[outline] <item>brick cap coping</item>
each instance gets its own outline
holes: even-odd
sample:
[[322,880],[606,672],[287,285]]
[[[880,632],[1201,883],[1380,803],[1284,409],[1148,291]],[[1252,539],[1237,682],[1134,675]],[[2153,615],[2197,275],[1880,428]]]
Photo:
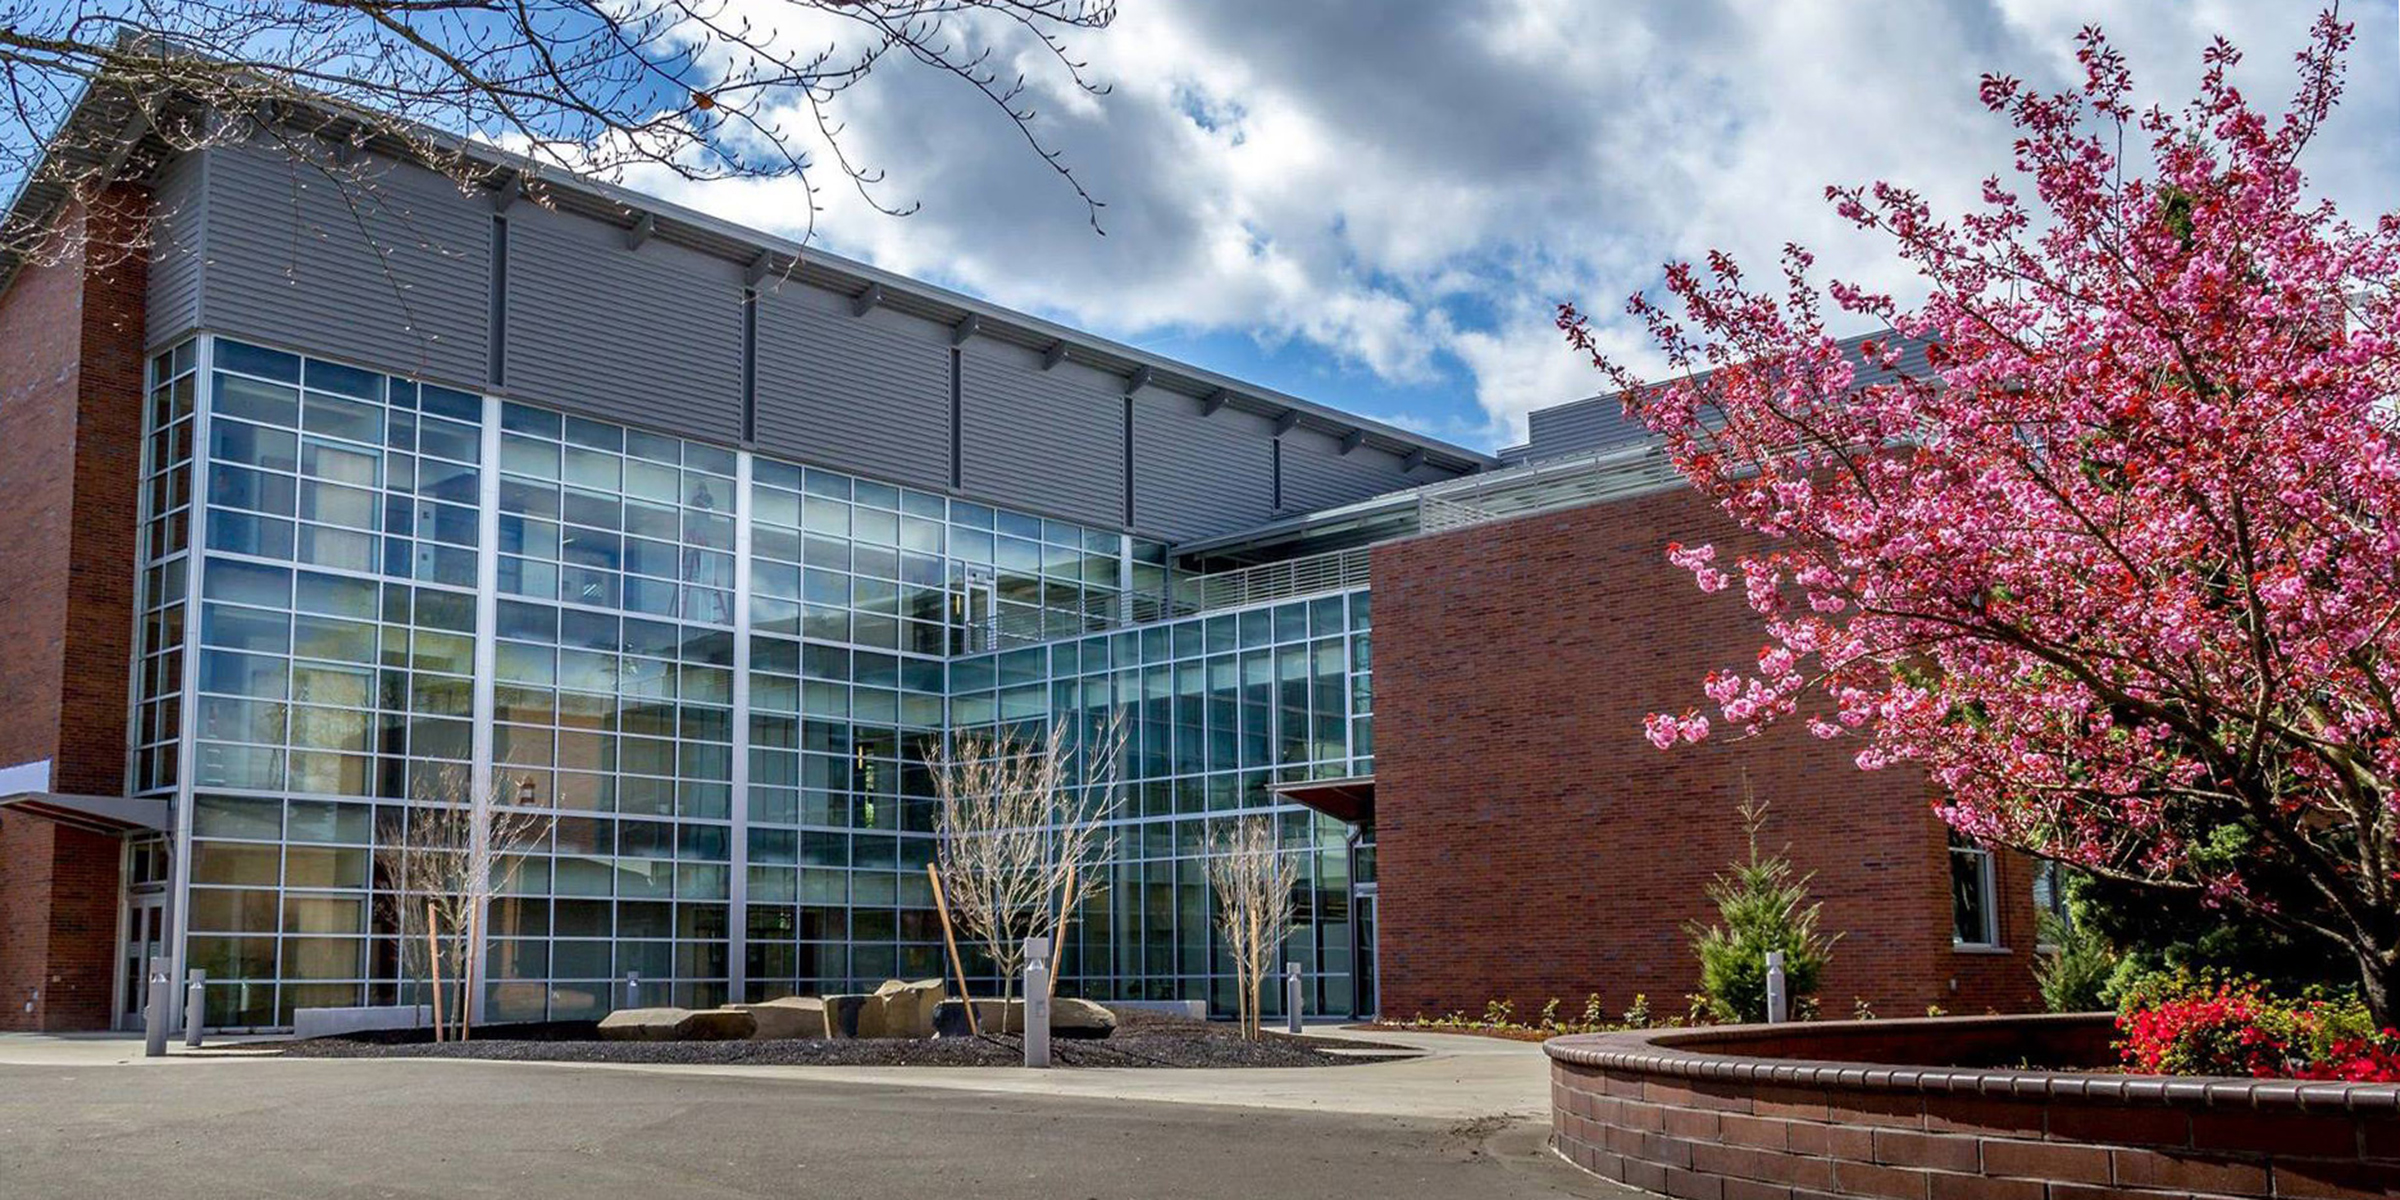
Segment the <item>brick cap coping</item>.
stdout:
[[1615,1072],[1692,1080],[1817,1088],[1840,1092],[1965,1094],[2022,1099],[2167,1107],[2381,1115],[2400,1113],[2400,1084],[2350,1083],[1920,1066],[1742,1055],[1738,1049],[1746,1043],[1822,1039],[1831,1044],[1853,1037],[1922,1036],[1931,1048],[1960,1033],[2002,1030],[2088,1034],[2092,1025],[2111,1022],[2110,1014],[2044,1014],[2040,1015],[1927,1018],[1647,1030],[1562,1036],[1543,1043],[1546,1055],[1560,1063]]

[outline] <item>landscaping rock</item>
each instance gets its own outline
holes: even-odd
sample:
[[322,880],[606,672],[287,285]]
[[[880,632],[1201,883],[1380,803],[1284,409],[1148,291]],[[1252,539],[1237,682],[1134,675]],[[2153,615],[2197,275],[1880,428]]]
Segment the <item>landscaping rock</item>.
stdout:
[[756,1023],[753,1039],[770,1040],[830,1037],[824,1000],[813,997],[784,997],[762,1003],[730,1005],[726,1007],[749,1012]]
[[691,1010],[669,1007],[618,1010],[607,1015],[598,1023],[598,1035],[603,1041],[680,1041],[679,1030],[692,1015]]
[[875,996],[858,994],[837,994],[822,998],[830,1038],[878,1038],[882,1036],[882,1016],[880,1003]]
[[884,1037],[928,1038],[934,1036],[936,1010],[946,997],[946,985],[939,979],[908,982],[893,980],[880,985],[875,994],[880,1010],[880,1026]]
[[1117,1026],[1117,1015],[1098,1003],[1078,998],[1057,997],[1052,1000],[1050,1025],[1054,1036],[1092,1038],[1111,1036]]
[[678,1041],[721,1041],[750,1039],[756,1032],[757,1022],[749,1012],[733,1008],[722,1008],[693,1012],[680,1027]]
[[[1052,1000],[1051,1029],[1055,1038],[1096,1039],[1110,1037],[1116,1028],[1116,1016],[1104,1007],[1089,1001],[1058,996]],[[1024,1005],[1022,1000],[1011,1001],[1004,1008],[998,999],[979,999],[975,1002],[980,1031],[986,1034],[1021,1033],[1024,1025]],[[943,1000],[936,1011],[934,1036],[954,1038],[969,1036],[964,1006],[959,1000]]]
[[747,1039],[756,1031],[756,1021],[749,1013],[733,1010],[712,1010],[698,1011],[669,1007],[621,1010],[610,1014],[599,1022],[598,1035],[602,1040],[667,1042]]

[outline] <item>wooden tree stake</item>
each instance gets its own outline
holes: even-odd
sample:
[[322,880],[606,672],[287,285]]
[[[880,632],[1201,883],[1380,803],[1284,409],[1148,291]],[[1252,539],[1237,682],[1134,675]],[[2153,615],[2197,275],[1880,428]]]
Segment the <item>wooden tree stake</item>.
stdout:
[[1065,886],[1062,891],[1059,915],[1053,932],[1054,938],[1053,950],[1046,983],[1046,993],[1049,998],[1055,998],[1060,965],[1063,961],[1065,936],[1074,903],[1076,874],[1079,865],[1071,859],[1066,866]]
[[[930,863],[926,867],[952,968],[958,980],[960,999],[971,1035],[980,1036],[979,1021],[957,948],[942,883],[936,866]],[[827,1016],[830,1025],[832,1014],[828,1011]]]
[[442,998],[439,958],[440,952],[435,903],[430,897],[427,901],[427,936],[429,951],[429,966],[431,977],[433,1021],[436,1043],[445,1040],[444,1014]]

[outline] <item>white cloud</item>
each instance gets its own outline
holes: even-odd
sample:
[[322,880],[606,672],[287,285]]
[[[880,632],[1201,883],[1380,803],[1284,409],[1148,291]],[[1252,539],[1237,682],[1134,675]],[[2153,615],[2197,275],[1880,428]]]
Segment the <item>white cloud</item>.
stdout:
[[[2005,167],[2010,133],[1975,104],[1976,78],[1991,69],[2057,88],[2073,78],[2072,33],[2097,18],[2131,55],[2146,96],[2177,103],[2189,93],[2207,37],[2221,30],[2251,52],[2243,78],[2263,102],[2281,102],[2311,10],[2285,0],[2134,0],[2098,7],[2085,0],[1653,0],[1605,5],[1574,0],[1128,0],[1115,27],[1074,44],[1112,94],[1094,101],[1022,46],[1010,51],[1028,73],[1042,129],[1105,202],[1106,237],[1093,236],[1074,197],[978,97],[925,71],[889,70],[842,99],[852,153],[891,172],[885,199],[924,205],[907,219],[885,218],[836,181],[821,181],[819,235],[831,248],[1137,342],[1231,332],[1408,391],[1411,423],[1491,446],[1521,438],[1524,411],[1593,393],[1600,381],[1564,347],[1548,316],[1562,298],[1592,310],[1610,347],[1639,354],[1643,340],[1618,313],[1623,296],[1656,283],[1661,261],[1724,246],[1763,274],[1787,239],[1811,244],[1826,272],[1905,291],[1907,281],[1875,244],[1840,224],[1821,198],[1824,185],[1893,178],[1953,209],[1972,200],[1981,175]],[[2354,217],[2387,200],[2400,173],[2391,8],[2351,13],[2362,25],[2349,103],[2310,166]],[[805,224],[806,196],[783,184],[673,187],[679,198],[748,223],[795,232]]]

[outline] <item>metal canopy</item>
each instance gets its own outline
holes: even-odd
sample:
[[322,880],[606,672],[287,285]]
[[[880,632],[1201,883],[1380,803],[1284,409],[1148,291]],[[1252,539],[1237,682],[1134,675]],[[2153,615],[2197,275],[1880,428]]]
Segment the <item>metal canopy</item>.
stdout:
[[61,824],[92,832],[115,835],[143,831],[164,831],[171,822],[171,806],[165,799],[70,795],[53,793],[29,792],[0,798],[0,812],[40,817]]
[[1278,796],[1353,825],[1369,823],[1374,819],[1374,775],[1325,780],[1315,780],[1272,785],[1270,790]]

